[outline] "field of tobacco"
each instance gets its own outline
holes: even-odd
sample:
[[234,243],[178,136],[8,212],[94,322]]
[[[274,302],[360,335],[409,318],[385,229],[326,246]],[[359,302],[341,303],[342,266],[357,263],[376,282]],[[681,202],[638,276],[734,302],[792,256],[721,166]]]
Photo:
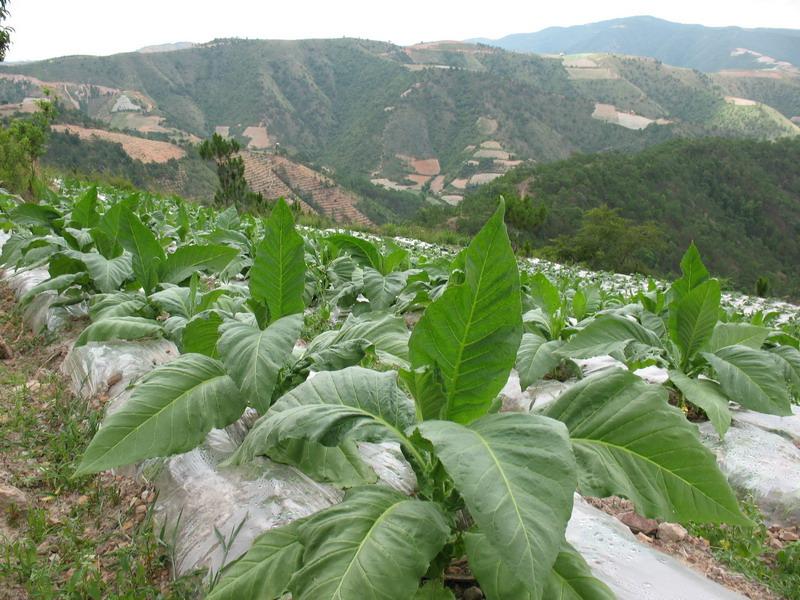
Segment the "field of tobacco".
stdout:
[[[280,200],[264,218],[152,196],[69,184],[36,205],[0,195],[0,262],[28,325],[56,337],[65,322],[85,322],[62,368],[79,396],[115,389],[100,429],[76,461],[76,475],[126,469],[164,485],[164,519],[175,526],[202,513],[181,506],[175,460],[203,462],[196,498],[210,493],[202,508],[224,514],[232,529],[189,532],[175,570],[209,567],[212,600],[252,598],[336,599],[443,600],[462,592],[446,574],[461,564],[487,599],[614,599],[613,582],[601,581],[564,534],[579,496],[627,498],[641,516],[677,523],[750,524],[714,454],[700,442],[697,425],[707,423],[722,440],[739,410],[780,417],[793,416],[800,394],[800,333],[795,306],[724,292],[692,245],[680,265],[683,276],[672,283],[600,273],[515,257],[505,230],[503,201],[467,248],[440,248],[412,240],[296,227],[291,208]],[[547,382],[565,382],[561,393],[524,404],[503,402],[510,377],[525,391]],[[108,368],[112,356],[127,356],[127,366]],[[270,504],[269,518],[255,514]],[[608,368],[592,368],[600,356]]]

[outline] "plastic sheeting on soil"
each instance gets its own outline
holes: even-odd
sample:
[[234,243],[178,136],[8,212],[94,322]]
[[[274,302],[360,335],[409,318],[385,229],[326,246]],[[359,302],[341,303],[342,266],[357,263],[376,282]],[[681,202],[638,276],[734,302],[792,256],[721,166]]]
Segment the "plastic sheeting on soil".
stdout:
[[733,419],[738,422],[746,423],[777,434],[795,442],[800,442],[800,406],[793,405],[792,409],[794,416],[783,417],[745,410],[733,411]]
[[629,529],[615,518],[593,507],[576,494],[572,515],[566,531],[566,539],[583,555],[595,576],[606,583],[614,592],[619,600],[743,600],[744,597],[706,578],[673,558],[637,541]]
[[[88,312],[86,304],[81,303],[63,307],[56,307],[52,306],[58,297],[58,293],[54,291],[45,291],[36,295],[23,310],[23,323],[36,334],[46,331],[56,331],[64,327],[69,320],[86,316]],[[44,268],[31,269],[15,271],[11,269],[2,272],[2,276],[6,281],[9,287],[14,293],[17,300],[34,287],[50,278],[49,272]]]
[[715,453],[719,466],[734,489],[745,495],[751,494],[764,515],[768,524],[788,527],[800,524],[800,448],[786,438],[751,424],[742,422],[737,419],[721,441],[710,423],[702,423],[699,428],[703,443]]
[[130,341],[90,342],[83,346],[72,348],[62,364],[61,372],[70,378],[70,388],[75,395],[88,399],[104,393],[110,398],[116,397],[128,387],[130,383],[141,377],[156,366],[177,358],[179,354],[177,347],[170,341],[163,339],[142,341]]
[[[154,481],[159,493],[155,508],[156,518],[164,524],[168,543],[174,546],[175,572],[181,575],[206,566],[212,574],[247,551],[256,537],[268,529],[279,527],[340,502],[344,494],[333,486],[317,483],[295,468],[279,464],[262,457],[247,465],[220,468],[220,463],[234,452],[240,441],[237,434],[243,425],[241,421],[224,430],[212,430],[201,448],[166,459]],[[359,444],[362,457],[376,472],[382,482],[406,493],[412,492],[416,487],[416,480],[408,464],[404,461],[397,444]],[[221,543],[218,533],[226,540],[225,544]]]

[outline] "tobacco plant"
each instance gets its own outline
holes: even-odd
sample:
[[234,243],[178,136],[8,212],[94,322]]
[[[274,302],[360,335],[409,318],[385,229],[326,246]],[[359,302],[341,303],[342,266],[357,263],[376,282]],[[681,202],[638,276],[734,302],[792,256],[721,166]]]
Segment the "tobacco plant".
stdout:
[[356,366],[315,376],[281,397],[255,425],[234,458],[234,463],[267,454],[291,440],[307,440],[329,447],[361,441],[397,443],[417,477],[417,491],[411,497],[380,485],[351,487],[341,504],[260,536],[246,555],[228,569],[209,598],[278,598],[288,591],[295,600],[369,598],[381,599],[454,598],[445,585],[444,571],[453,559],[465,555],[487,599],[567,598],[612,598],[610,590],[592,576],[586,563],[564,538],[575,492],[604,496],[614,494],[630,497],[642,515],[671,519],[747,524],[711,453],[698,442],[696,430],[665,399],[666,392],[618,369],[582,381],[541,414],[493,414],[493,400],[506,381],[515,360],[522,333],[519,273],[505,228],[502,204],[470,245],[463,258],[463,280],[452,283],[426,310],[409,341],[410,368],[399,372],[377,372]]

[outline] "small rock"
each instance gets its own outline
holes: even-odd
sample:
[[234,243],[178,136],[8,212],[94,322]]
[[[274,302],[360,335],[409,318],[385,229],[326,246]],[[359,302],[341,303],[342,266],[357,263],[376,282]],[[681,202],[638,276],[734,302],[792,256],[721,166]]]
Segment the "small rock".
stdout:
[[633,533],[643,533],[647,535],[652,535],[658,530],[658,521],[644,517],[634,512],[630,511],[618,515],[619,520],[629,527]]
[[768,542],[767,542],[770,547],[774,549],[782,549],[783,545],[780,540],[776,537],[774,537],[770,536]]
[[5,484],[0,484],[0,509],[7,510],[13,506],[19,509],[26,509],[29,504],[26,494],[14,486]]
[[144,516],[147,512],[147,506],[143,504],[139,505],[137,505],[134,512],[137,517],[144,517]]
[[788,530],[784,530],[779,533],[779,537],[782,541],[787,542],[795,542],[800,540],[800,536],[796,533],[792,531]]
[[82,506],[88,503],[90,499],[89,496],[85,495],[81,495],[77,500],[77,505]]
[[641,533],[637,533],[635,537],[641,542],[645,543],[652,544],[652,538],[651,538],[643,533],[639,532]]
[[477,587],[473,586],[473,587],[468,588],[464,591],[462,596],[463,600],[481,600],[485,597],[481,590]]
[[658,525],[657,532],[657,537],[661,540],[667,542],[679,542],[686,538],[688,534],[687,530],[679,524],[665,522]]
[[29,380],[26,384],[26,387],[29,392],[34,393],[38,391],[41,387],[41,383],[37,381],[32,379],[33,380]]

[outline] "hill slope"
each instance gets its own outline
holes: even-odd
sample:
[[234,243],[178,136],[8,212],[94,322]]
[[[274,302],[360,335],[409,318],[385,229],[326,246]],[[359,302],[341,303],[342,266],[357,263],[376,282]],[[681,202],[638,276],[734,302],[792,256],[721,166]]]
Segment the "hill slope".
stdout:
[[800,30],[759,28],[747,29],[736,27],[711,27],[676,23],[648,16],[636,16],[571,27],[551,27],[538,32],[513,34],[496,40],[482,39],[472,40],[519,52],[554,53],[611,53],[653,57],[669,64],[710,72],[726,69],[776,68],[776,62],[787,62],[800,68]]
[[786,117],[765,107],[726,102],[727,91],[711,78],[688,69],[670,67],[652,60],[602,56],[579,59],[525,55],[464,43],[432,43],[403,48],[387,43],[345,39],[290,41],[222,40],[174,52],[131,53],[105,57],[68,57],[29,64],[0,66],[0,114],[18,110],[26,100],[50,86],[64,104],[112,127],[175,140],[192,141],[216,131],[234,137],[251,150],[280,150],[308,164],[393,189],[458,203],[468,187],[492,180],[523,160],[550,161],[576,153],[614,149],[635,150],[679,136],[725,135],[773,138],[800,132]]
[[674,141],[634,154],[607,153],[517,169],[468,196],[461,206],[461,227],[468,230],[481,220],[499,193],[510,199],[524,198],[512,219],[518,245],[528,242],[536,246],[547,245],[560,236],[568,249],[589,210],[607,205],[635,224],[653,223],[664,244],[649,260],[654,273],[671,274],[686,246],[694,240],[714,271],[731,279],[741,289],[752,290],[758,277],[767,276],[775,292],[800,298],[800,173],[795,166],[800,163],[800,139],[772,142],[708,139]]

